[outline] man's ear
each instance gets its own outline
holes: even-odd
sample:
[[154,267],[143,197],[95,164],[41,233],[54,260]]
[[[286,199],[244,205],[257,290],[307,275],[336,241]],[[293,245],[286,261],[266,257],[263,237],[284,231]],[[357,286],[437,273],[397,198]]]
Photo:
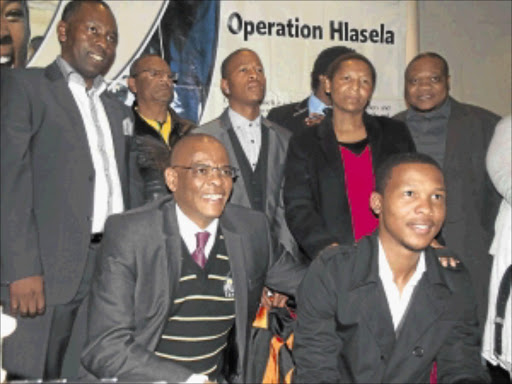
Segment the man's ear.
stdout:
[[450,82],[451,78],[452,77],[448,75],[447,78],[447,90],[449,91],[451,86]]
[[136,85],[135,80],[134,78],[130,76],[127,82],[129,90],[135,95],[136,95]]
[[[326,76],[320,75],[319,78],[320,81],[324,80],[324,85],[325,93],[329,95],[331,92],[331,82]],[[321,78],[323,77],[324,79]]]
[[58,22],[57,29],[57,33],[58,41],[61,43],[65,42],[67,39],[67,23],[61,20],[61,21]]
[[227,97],[229,97],[230,93],[229,85],[227,79],[221,79],[221,90],[223,94]]
[[177,191],[178,181],[178,175],[175,169],[169,167],[165,169],[164,174],[166,184],[169,189],[173,192]]
[[374,191],[371,195],[370,198],[370,206],[375,215],[379,216],[382,210],[382,197],[379,193]]

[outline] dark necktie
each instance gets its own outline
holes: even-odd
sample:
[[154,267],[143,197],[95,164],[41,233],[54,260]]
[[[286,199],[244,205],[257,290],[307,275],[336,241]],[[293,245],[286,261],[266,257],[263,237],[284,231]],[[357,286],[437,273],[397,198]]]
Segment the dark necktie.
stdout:
[[204,232],[200,232],[196,233],[196,250],[192,253],[192,257],[197,264],[203,269],[206,263],[205,246],[209,238],[210,234],[209,232],[205,231]]

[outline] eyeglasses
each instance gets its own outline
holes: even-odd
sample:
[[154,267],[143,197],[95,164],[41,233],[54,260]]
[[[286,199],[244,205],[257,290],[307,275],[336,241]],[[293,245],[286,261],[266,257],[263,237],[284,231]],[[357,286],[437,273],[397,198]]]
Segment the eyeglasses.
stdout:
[[164,70],[146,69],[144,69],[130,76],[132,77],[136,77],[143,73],[148,73],[149,77],[154,78],[160,78],[164,76],[169,80],[176,84],[178,81],[179,74],[177,73],[170,73]]
[[235,179],[237,176],[237,169],[231,166],[212,167],[208,165],[202,164],[195,164],[191,166],[186,166],[176,165],[171,168],[178,168],[187,170],[191,171],[193,176],[199,178],[207,178],[211,177],[214,172],[215,171],[220,177],[224,178],[228,178]]

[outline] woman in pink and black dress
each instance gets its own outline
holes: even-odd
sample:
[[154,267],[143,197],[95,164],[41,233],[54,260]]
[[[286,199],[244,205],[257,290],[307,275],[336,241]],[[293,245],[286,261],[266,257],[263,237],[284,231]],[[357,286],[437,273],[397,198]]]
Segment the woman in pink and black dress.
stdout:
[[329,66],[326,77],[326,89],[332,100],[332,110],[319,125],[303,131],[292,137],[289,145],[285,173],[284,198],[286,220],[291,232],[308,257],[313,260],[324,248],[338,244],[350,245],[377,229],[378,221],[369,208],[369,198],[374,186],[374,171],[390,155],[401,152],[415,152],[415,146],[406,124],[389,118],[369,115],[365,111],[375,89],[376,75],[374,66],[365,56],[355,53],[349,53],[341,56]]

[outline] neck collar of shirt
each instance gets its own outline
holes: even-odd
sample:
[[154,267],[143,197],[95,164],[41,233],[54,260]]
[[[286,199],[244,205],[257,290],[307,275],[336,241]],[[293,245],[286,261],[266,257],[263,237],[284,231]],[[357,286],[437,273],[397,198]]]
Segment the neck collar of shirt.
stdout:
[[86,88],[86,83],[82,75],[81,75],[68,63],[61,57],[63,56],[58,56],[56,61],[65,79],[68,84],[73,83],[82,86],[86,89],[86,92],[95,94],[100,95],[106,89],[107,85],[102,75],[98,75],[94,80],[91,89]]
[[451,102],[449,96],[445,101],[440,107],[428,112],[421,112],[414,109],[410,107],[407,112],[406,120],[417,120],[440,119],[448,119],[450,115],[451,109]]
[[[394,275],[392,270],[386,257],[386,255],[380,239],[378,241],[379,247],[378,256],[379,276],[382,281],[389,281],[394,282]],[[405,285],[415,287],[426,269],[425,258],[425,252],[421,251],[419,259],[415,271],[409,280]]]
[[210,237],[208,241],[211,239],[215,239],[217,231],[218,225],[218,218],[214,219],[206,228],[202,229],[187,216],[183,212],[180,208],[176,202],[176,215],[180,234],[188,246],[190,239],[193,245],[192,249],[195,249],[196,245],[196,240],[195,233],[207,231],[210,233]]
[[327,105],[317,97],[313,94],[311,94],[308,100],[308,105],[309,115],[315,113],[324,115],[324,110],[325,108],[329,108],[331,107]]
[[138,115],[150,125],[154,128],[158,130],[160,130],[165,124],[170,123],[171,117],[170,112],[167,112],[166,120],[162,122],[159,121],[155,119],[151,119],[146,117],[140,113],[138,106],[133,107],[138,114]]
[[233,110],[234,109],[229,108],[228,111],[229,117],[234,128],[235,127],[245,127],[250,126],[253,128],[260,128],[261,126],[261,114],[253,120],[250,120],[241,115]]

